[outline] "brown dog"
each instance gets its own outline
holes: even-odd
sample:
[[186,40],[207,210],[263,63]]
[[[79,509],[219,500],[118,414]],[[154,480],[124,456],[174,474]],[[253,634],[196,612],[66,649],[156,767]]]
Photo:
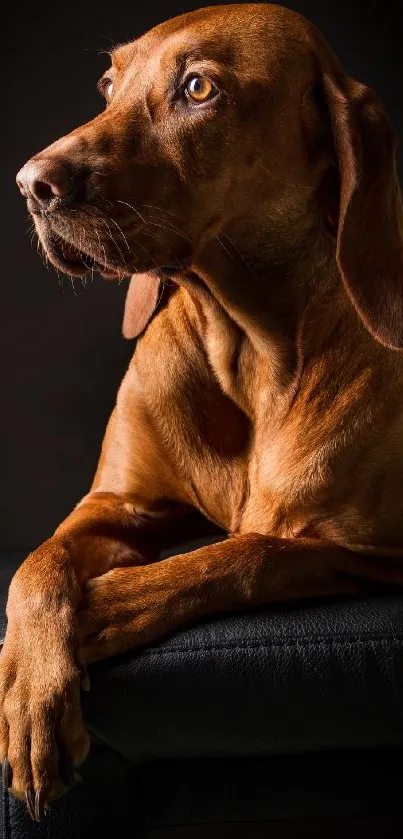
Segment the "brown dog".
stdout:
[[[4,781],[18,797],[26,797],[31,816],[41,819],[47,800],[63,791],[62,758],[76,764],[84,759],[89,745],[80,714],[80,679],[86,663],[148,643],[202,615],[303,598],[365,591],[375,584],[401,584],[403,543],[403,358],[403,285],[402,208],[394,161],[395,137],[379,102],[369,89],[347,77],[315,27],[283,7],[254,4],[207,8],[166,22],[135,42],[118,48],[100,85],[108,104],[103,113],[30,160],[17,176],[47,257],[62,271],[82,276],[91,267],[110,278],[133,274],[126,306],[125,331],[132,336],[141,334],[108,427],[93,488],[50,539],[26,559],[11,583],[8,605],[8,629],[1,658],[0,745]],[[226,541],[155,563],[169,528],[196,508],[231,534]]]

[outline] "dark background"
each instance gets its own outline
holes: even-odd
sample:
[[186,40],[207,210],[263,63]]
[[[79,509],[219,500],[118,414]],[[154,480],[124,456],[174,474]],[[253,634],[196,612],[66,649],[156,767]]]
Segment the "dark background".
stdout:
[[[0,330],[0,458],[2,482],[0,496],[0,547],[32,547],[48,536],[90,486],[109,412],[133,347],[121,337],[121,323],[125,289],[97,278],[85,288],[78,279],[73,290],[69,278],[59,280],[52,268],[48,272],[30,242],[25,204],[14,186],[15,173],[29,157],[77,125],[93,117],[103,107],[94,85],[109,61],[103,52],[120,41],[129,41],[165,18],[202,6],[203,2],[130,2],[51,2],[13,3],[2,26],[2,142]],[[301,0],[283,4],[300,11],[319,26],[349,74],[377,89],[394,124],[403,139],[402,79],[403,75],[402,26],[398,2],[345,2],[341,0]]]

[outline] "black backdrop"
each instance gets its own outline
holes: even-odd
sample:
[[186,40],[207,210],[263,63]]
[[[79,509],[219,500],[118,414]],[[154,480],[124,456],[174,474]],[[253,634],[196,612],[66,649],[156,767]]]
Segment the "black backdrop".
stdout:
[[[74,290],[66,277],[60,285],[55,271],[47,270],[30,244],[26,209],[14,186],[15,173],[29,157],[77,125],[91,118],[102,106],[94,85],[108,62],[102,51],[118,42],[130,40],[163,19],[200,6],[203,2],[149,0],[145,4],[86,0],[59,0],[58,4],[41,1],[28,4],[10,3],[2,29],[2,67],[1,80],[2,144],[0,328],[0,448],[1,479],[0,504],[0,549],[34,546],[48,535],[88,488],[95,467],[104,428],[133,346],[122,339],[120,330],[125,289],[97,278],[84,289],[78,280]],[[374,87],[380,95],[400,135],[403,139],[402,79],[403,75],[402,30],[398,1],[290,0],[286,5],[306,15],[320,27],[349,74]]]

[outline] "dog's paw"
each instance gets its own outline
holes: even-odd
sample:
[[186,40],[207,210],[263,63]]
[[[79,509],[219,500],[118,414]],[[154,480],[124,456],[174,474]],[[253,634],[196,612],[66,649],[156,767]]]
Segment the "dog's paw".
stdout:
[[43,608],[35,609],[35,616],[30,610],[20,609],[17,619],[14,615],[18,610],[9,608],[9,624],[0,655],[0,747],[1,775],[3,783],[17,798],[25,800],[31,817],[38,821],[43,818],[48,802],[63,793],[74,780],[74,767],[83,762],[89,750],[89,737],[83,726],[80,701],[80,681],[82,675],[77,665],[72,633],[66,632],[64,626],[66,615],[50,612],[43,603]]

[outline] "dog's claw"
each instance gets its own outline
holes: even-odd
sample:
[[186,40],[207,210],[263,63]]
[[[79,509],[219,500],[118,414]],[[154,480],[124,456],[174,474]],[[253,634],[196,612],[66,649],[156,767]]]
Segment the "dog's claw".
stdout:
[[37,789],[35,796],[35,818],[37,822],[41,821],[44,819],[47,809],[46,799],[45,794],[43,789]]
[[31,818],[36,822],[35,803],[35,797],[33,792],[30,788],[25,790],[25,797],[28,811]]
[[48,810],[48,806],[47,804],[44,790],[39,789],[35,792],[29,787],[25,792],[25,797],[28,811],[30,816],[34,821],[39,822],[43,820]]
[[1,771],[2,784],[5,789],[9,789],[12,784],[12,770],[7,757],[3,759]]

